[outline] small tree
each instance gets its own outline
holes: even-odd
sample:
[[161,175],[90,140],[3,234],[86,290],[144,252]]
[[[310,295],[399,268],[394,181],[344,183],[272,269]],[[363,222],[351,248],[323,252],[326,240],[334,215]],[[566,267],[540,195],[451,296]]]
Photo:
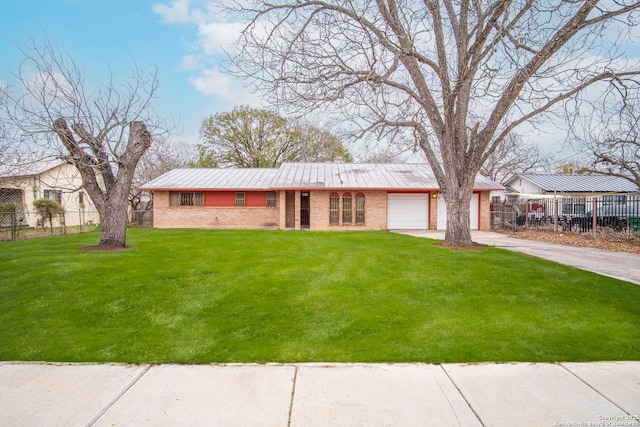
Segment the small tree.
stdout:
[[33,204],[37,212],[41,215],[42,221],[42,226],[44,230],[46,220],[48,220],[50,227],[50,233],[53,234],[53,226],[52,222],[54,216],[62,214],[64,210],[61,205],[57,202],[49,199],[42,198],[34,201]]

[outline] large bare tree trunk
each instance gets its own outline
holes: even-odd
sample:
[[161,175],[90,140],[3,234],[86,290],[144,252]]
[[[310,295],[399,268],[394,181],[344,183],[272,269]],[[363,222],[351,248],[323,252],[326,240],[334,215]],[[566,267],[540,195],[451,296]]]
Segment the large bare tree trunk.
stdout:
[[[85,189],[97,208],[100,217],[101,229],[101,235],[99,245],[107,245],[121,247],[126,247],[126,239],[128,198],[135,170],[139,159],[150,146],[152,137],[143,122],[134,121],[129,124],[130,131],[126,148],[122,154],[117,157],[117,163],[118,167],[115,173],[107,157],[106,149],[97,138],[86,131],[81,123],[72,125],[73,133],[64,119],[60,118],[54,122],[54,129],[70,154],[68,158],[78,169],[82,177]],[[86,153],[85,146],[89,147],[93,155]],[[81,137],[79,141],[74,137],[74,132]]]
[[99,245],[104,245],[120,247],[126,247],[127,214],[127,209],[128,205],[126,197],[123,204],[121,197],[111,197],[100,215],[101,229],[101,233]]
[[460,245],[472,243],[470,229],[470,212],[469,207],[471,192],[465,191],[457,194],[449,195],[444,195],[447,208],[447,216],[445,236],[445,241],[450,245]]

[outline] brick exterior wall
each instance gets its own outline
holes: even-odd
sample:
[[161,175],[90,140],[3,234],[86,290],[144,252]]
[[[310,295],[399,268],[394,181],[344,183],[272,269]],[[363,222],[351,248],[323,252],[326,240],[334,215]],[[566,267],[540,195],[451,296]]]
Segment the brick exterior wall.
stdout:
[[[277,228],[279,223],[279,209],[275,207],[218,207],[196,206],[169,206],[169,191],[154,191],[154,227],[159,228]],[[278,206],[278,199],[275,204]]]
[[[387,230],[387,195],[385,191],[369,191],[345,190],[336,192],[340,195],[339,202],[339,224],[330,224],[329,215],[329,202],[330,194],[334,191],[311,191],[310,194],[310,228],[314,230],[333,230],[337,231],[346,230]],[[342,193],[349,192],[352,196],[353,222],[350,224],[342,224],[342,212],[343,206]],[[364,224],[355,224],[355,195],[358,193],[363,193],[365,197],[365,220]]]
[[490,231],[490,192],[480,192],[479,202],[480,204],[479,209],[480,215],[479,226],[479,230]]
[[[154,227],[163,228],[286,228],[286,202],[285,191],[277,191],[276,207],[214,207],[192,206],[169,206],[169,191],[154,191]],[[336,192],[341,196],[348,191],[353,197],[353,224],[342,224],[342,196],[339,200],[340,224],[329,224],[329,197],[332,191],[310,191],[310,229],[339,231],[354,230],[387,230],[387,191],[367,191],[345,190]],[[479,230],[490,230],[490,192],[480,192],[480,213]],[[355,224],[355,195],[361,191],[365,196],[365,221],[363,225]],[[430,213],[429,224],[431,229],[435,231],[437,224],[437,199],[430,197]],[[300,191],[295,191],[295,229],[300,229]]]
[[429,195],[429,226],[430,230],[437,230],[437,193],[432,191]]

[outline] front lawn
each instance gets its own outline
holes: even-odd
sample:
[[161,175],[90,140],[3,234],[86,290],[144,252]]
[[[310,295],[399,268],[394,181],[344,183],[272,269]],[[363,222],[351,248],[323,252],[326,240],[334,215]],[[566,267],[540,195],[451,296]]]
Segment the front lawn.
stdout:
[[127,240],[134,248],[124,252],[102,253],[78,251],[79,247],[96,244],[96,234],[59,236],[26,241],[0,243],[0,360],[174,363],[244,362],[431,362],[640,360],[640,286],[495,248],[485,248],[482,252],[452,251],[432,245],[435,241],[382,232],[330,232],[170,230],[131,229]]

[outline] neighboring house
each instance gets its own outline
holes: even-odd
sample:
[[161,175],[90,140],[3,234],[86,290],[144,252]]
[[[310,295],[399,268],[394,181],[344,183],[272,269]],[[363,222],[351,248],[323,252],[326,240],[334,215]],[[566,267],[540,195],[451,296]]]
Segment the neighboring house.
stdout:
[[540,198],[550,199],[557,198],[559,206],[558,211],[559,215],[580,215],[592,210],[592,204],[597,203],[600,207],[624,210],[628,208],[637,211],[638,197],[640,193],[640,188],[623,178],[604,175],[565,174],[517,174],[506,182],[506,188],[505,195],[508,202],[516,202]]
[[[437,183],[427,164],[377,164],[285,163],[277,169],[175,169],[142,186],[146,190],[152,190],[154,194],[154,228],[262,228],[332,230],[445,229],[446,223],[446,207]],[[483,177],[477,177],[471,204],[471,229],[488,230],[490,212],[489,193],[503,187]]]
[[70,226],[84,224],[99,223],[98,214],[88,195],[83,191],[80,173],[73,165],[56,160],[41,160],[18,166],[3,166],[0,170],[0,203],[15,203],[23,225],[31,227],[37,226],[40,219],[33,205],[34,200],[41,198],[51,199],[59,202],[65,211],[64,220],[65,225]]

